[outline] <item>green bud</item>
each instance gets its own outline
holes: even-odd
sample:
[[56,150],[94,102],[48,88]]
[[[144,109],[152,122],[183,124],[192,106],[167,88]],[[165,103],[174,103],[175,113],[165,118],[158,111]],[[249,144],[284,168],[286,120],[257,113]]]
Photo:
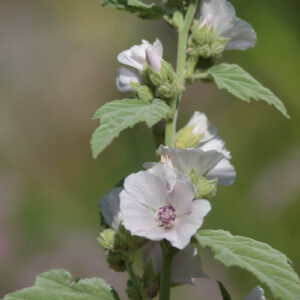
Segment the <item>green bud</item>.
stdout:
[[162,83],[162,79],[159,73],[152,69],[153,68],[148,68],[148,75],[151,82],[155,87],[156,85],[156,87],[161,85]]
[[143,300],[143,297],[142,297],[137,289],[131,280],[128,280],[127,283],[127,287],[126,292],[128,296],[129,299],[134,300]]
[[121,253],[117,252],[108,251],[106,254],[106,258],[110,268],[118,272],[122,272],[126,271],[126,266],[125,262]]
[[189,173],[191,180],[194,184],[196,188],[197,192],[196,193],[196,197],[197,199],[202,198],[208,199],[214,197],[216,193],[217,185],[217,179],[209,180],[202,176],[199,177],[195,171],[193,170]]
[[182,27],[183,25],[184,18],[183,17],[182,13],[179,11],[175,11],[173,15],[172,22],[173,26],[178,29]]
[[203,138],[204,134],[197,134],[193,133],[193,127],[195,126],[187,126],[183,128],[177,133],[176,140],[176,148],[193,148],[197,146],[202,138]]
[[201,27],[199,20],[195,20],[192,27],[192,32],[190,36],[188,44],[189,46],[189,54],[193,56],[199,56],[206,59],[211,58],[216,58],[220,57],[223,53],[228,42],[228,39],[220,37],[219,34],[214,31],[213,27],[208,28],[206,24]]
[[154,97],[152,92],[150,88],[149,87],[145,85],[141,85],[140,83],[132,83],[132,87],[133,89],[136,93],[139,99],[149,101],[153,100]]
[[116,232],[113,230],[109,228],[104,230],[100,233],[98,238],[97,239],[97,240],[101,247],[107,250],[111,250],[114,248],[115,238]]

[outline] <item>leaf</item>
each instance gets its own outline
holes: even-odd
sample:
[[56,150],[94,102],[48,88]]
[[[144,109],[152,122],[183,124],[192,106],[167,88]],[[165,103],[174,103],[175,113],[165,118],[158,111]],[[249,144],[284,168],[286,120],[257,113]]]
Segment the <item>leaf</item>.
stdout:
[[217,281],[219,287],[223,300],[231,300],[231,297],[229,293],[221,281]]
[[238,98],[247,102],[252,98],[257,101],[261,100],[266,102],[271,105],[275,106],[285,117],[290,118],[287,112],[286,108],[279,98],[271,91],[263,86],[248,73],[243,69],[239,66],[234,64],[228,64],[224,63],[217,66],[213,67],[208,70],[208,74],[211,75],[220,89],[225,89],[234,95]]
[[6,295],[2,300],[115,300],[119,299],[118,295],[110,286],[105,283],[105,281],[99,278],[81,279],[71,283],[71,274],[65,270],[61,269],[56,270],[52,270],[41,274],[37,276],[34,286]]
[[250,272],[270,288],[274,296],[282,299],[283,300],[300,300],[300,282],[299,278],[290,265],[288,259],[285,255],[266,244],[246,237],[238,236],[232,236],[229,232],[221,230],[201,230],[194,236],[200,245],[204,247],[209,246],[215,253],[215,258],[226,266],[226,267],[235,266],[242,268]]
[[144,19],[157,19],[161,18],[167,13],[163,8],[159,6],[154,3],[148,4],[146,4],[139,0],[103,0],[102,2],[102,6],[113,6],[118,9],[120,10],[124,10],[133,13],[138,13],[138,16]]
[[101,124],[94,132],[92,136],[91,142],[92,154],[94,158],[110,144],[114,138],[118,136],[120,132],[127,128],[132,127],[138,123],[144,121],[150,128],[162,119],[167,117],[170,111],[169,106],[163,101],[159,99],[154,99],[152,103],[139,99],[124,99],[122,100],[116,100],[106,104],[99,109],[95,114],[93,118],[95,119],[99,118],[101,120]]

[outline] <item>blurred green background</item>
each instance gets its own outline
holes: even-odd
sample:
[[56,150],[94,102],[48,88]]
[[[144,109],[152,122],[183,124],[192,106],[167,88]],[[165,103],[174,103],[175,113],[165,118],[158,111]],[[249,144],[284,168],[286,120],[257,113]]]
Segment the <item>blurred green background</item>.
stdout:
[[[32,284],[36,274],[57,267],[67,268],[75,276],[101,276],[118,288],[124,289],[127,275],[114,273],[108,269],[103,252],[97,244],[98,216],[97,206],[100,199],[121,178],[142,168],[142,162],[154,160],[154,147],[151,134],[143,124],[123,133],[96,161],[91,158],[89,147],[90,136],[98,122],[90,120],[93,112],[105,102],[123,97],[115,88],[115,77],[118,66],[116,59],[118,53],[145,38],[152,42],[157,36],[164,43],[164,59],[175,62],[176,34],[161,21],[142,21],[135,16],[109,8],[101,9],[99,0],[0,0],[0,276],[0,295]],[[299,98],[300,36],[299,1],[260,0],[244,1],[234,0],[238,15],[252,24],[258,35],[257,47],[246,52],[227,52],[223,60],[239,63],[265,85],[271,88],[285,103],[292,118],[289,122],[276,110],[264,103],[247,104],[217,89],[213,84],[206,85],[198,83],[185,92],[178,124],[183,125],[196,109],[205,112],[218,129],[232,154],[238,176],[233,186],[218,189],[217,198],[213,200],[213,209],[204,224],[204,228],[223,228],[234,233],[265,241],[285,253],[292,259],[295,269],[300,272],[299,218],[300,214],[300,103]],[[227,270],[221,265],[213,261],[209,251],[203,250],[203,265],[212,280],[197,280],[197,287],[179,287],[171,299],[204,299],[217,300],[221,299],[213,278],[223,280],[236,299],[243,299],[249,290],[258,283],[250,274],[234,269]],[[127,297],[121,292],[122,300]]]

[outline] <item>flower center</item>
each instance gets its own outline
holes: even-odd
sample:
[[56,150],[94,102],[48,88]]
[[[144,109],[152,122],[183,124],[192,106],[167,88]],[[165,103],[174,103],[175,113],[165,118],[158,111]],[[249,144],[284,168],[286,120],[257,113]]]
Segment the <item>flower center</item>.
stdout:
[[175,209],[172,207],[174,206],[168,205],[170,206],[165,206],[160,208],[157,212],[157,216],[160,226],[162,226],[166,229],[171,229],[176,218],[176,216]]

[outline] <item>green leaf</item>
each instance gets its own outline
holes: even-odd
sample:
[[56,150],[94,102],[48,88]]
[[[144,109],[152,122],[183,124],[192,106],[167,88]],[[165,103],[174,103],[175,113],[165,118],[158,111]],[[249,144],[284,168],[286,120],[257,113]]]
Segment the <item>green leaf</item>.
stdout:
[[215,258],[226,266],[226,267],[235,266],[242,268],[250,272],[270,288],[274,296],[284,300],[300,300],[300,281],[298,276],[289,264],[289,260],[285,255],[266,244],[246,237],[238,236],[232,236],[229,232],[221,230],[201,230],[194,236],[200,245],[204,247],[209,246],[215,253]]
[[118,295],[110,286],[105,283],[105,281],[99,278],[81,279],[77,281],[71,282],[71,277],[70,273],[62,269],[53,270],[40,274],[36,279],[34,286],[6,295],[2,300],[74,300],[115,300],[119,299]]
[[94,158],[107,146],[120,134],[120,132],[127,128],[132,127],[138,123],[144,121],[150,128],[169,114],[170,110],[169,106],[163,101],[159,99],[154,99],[152,103],[139,99],[124,99],[122,100],[116,100],[106,104],[99,109],[95,114],[93,118],[95,119],[99,118],[101,120],[101,124],[94,132],[92,136],[91,142],[92,154]]
[[138,13],[138,16],[144,19],[158,19],[163,17],[166,13],[166,12],[163,8],[159,6],[154,3],[148,4],[146,4],[139,0],[103,0],[102,2],[102,6],[113,6],[118,9],[120,10],[124,10],[133,13]]
[[279,98],[271,91],[263,86],[248,73],[243,69],[239,66],[234,64],[228,64],[224,63],[213,67],[208,70],[208,74],[211,75],[220,89],[225,89],[234,95],[238,98],[247,102],[252,98],[257,101],[261,100],[266,102],[271,105],[274,105],[285,117],[290,118],[287,112],[286,108]]
[[221,294],[223,298],[223,300],[231,300],[231,297],[229,293],[221,281],[217,281]]

